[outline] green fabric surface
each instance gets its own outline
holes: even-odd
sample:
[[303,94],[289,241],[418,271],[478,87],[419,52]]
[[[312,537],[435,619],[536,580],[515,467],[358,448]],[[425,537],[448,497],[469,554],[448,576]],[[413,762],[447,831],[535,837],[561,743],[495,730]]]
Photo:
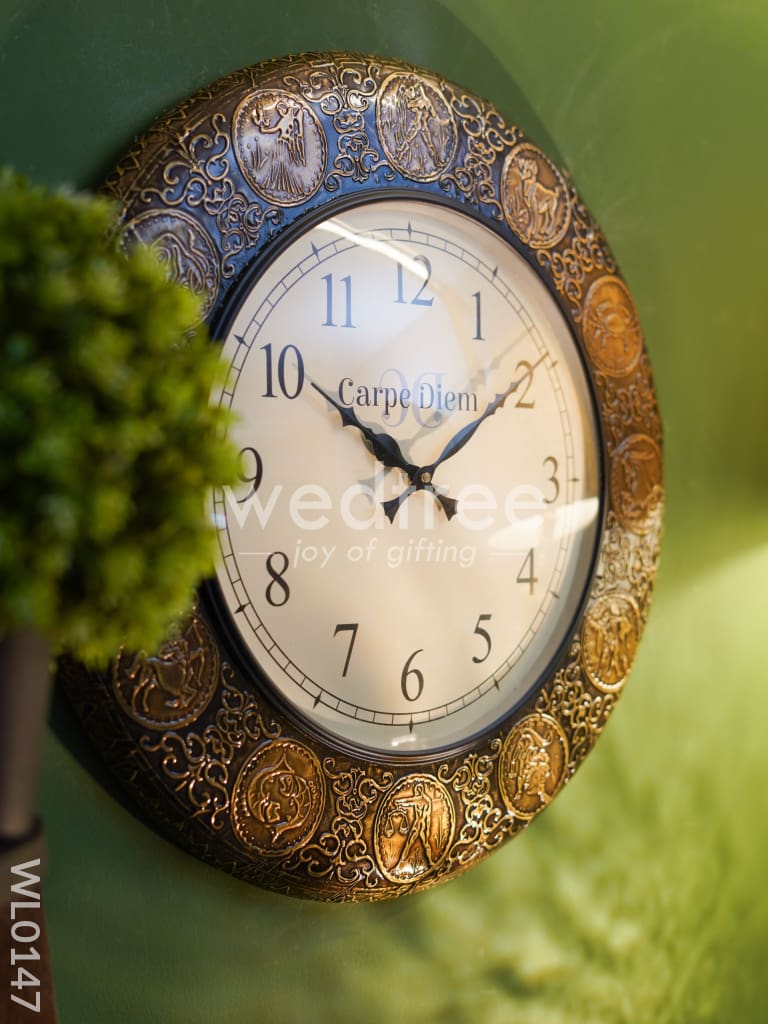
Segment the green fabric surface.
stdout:
[[168,1024],[416,1021],[529,1024],[757,1024],[768,1018],[768,826],[766,815],[768,690],[762,648],[768,617],[768,474],[765,456],[768,298],[761,258],[768,220],[765,190],[768,6],[761,0],[644,0],[640,3],[599,0],[404,0],[345,3],[144,0],[122,5],[87,0],[5,0],[0,15],[0,159],[39,179],[93,186],[154,117],[197,87],[241,65],[300,49],[346,48],[385,53],[430,66],[486,97],[562,159],[609,238],[637,300],[655,373],[665,427],[666,535],[655,603],[630,683],[599,745],[559,799],[525,834],[450,885],[392,904],[328,907],[265,895],[193,861],[135,820],[81,762],[76,732],[63,730],[49,739],[41,799],[52,855],[46,898],[62,1024]]

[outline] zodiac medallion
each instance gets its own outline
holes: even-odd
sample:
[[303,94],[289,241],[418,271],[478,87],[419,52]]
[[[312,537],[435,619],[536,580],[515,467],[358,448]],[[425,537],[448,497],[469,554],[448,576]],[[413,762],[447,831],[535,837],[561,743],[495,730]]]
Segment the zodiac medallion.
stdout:
[[317,827],[325,800],[325,782],[319,762],[314,754],[300,743],[290,740],[276,740],[260,748],[244,765],[236,782],[232,802],[232,821],[235,832],[245,846],[266,856],[277,856],[303,845]]
[[112,666],[112,683],[114,692],[123,710],[141,725],[151,729],[179,728],[194,721],[207,706],[218,684],[220,661],[218,649],[202,619],[193,614],[187,621],[182,631],[167,641],[156,655],[122,651]]
[[410,883],[435,870],[446,856],[455,831],[455,810],[450,796],[443,784],[429,774],[408,775],[395,784],[383,800],[374,822],[374,843],[377,860],[382,873],[391,881],[403,884]]
[[514,148],[506,157],[501,175],[501,190],[504,213],[508,224],[524,243],[534,248],[547,248],[556,245],[564,236],[570,221],[570,203],[564,179],[554,163],[536,147],[529,143],[522,143]]
[[520,818],[527,819],[535,815],[553,799],[564,781],[568,764],[568,744],[564,733],[558,722],[549,715],[536,713],[527,716],[515,725],[505,740],[499,764],[499,780],[501,793],[507,808]]
[[452,161],[457,146],[457,133],[454,117],[442,94],[426,79],[418,75],[394,72],[382,84],[377,111],[377,125],[382,145],[389,161],[402,175],[418,181],[434,181]]
[[616,276],[605,276],[591,284],[584,303],[583,326],[584,341],[590,356],[601,370],[612,377],[623,376],[631,372],[638,362],[643,346],[641,330],[637,313],[633,301],[625,284]]
[[663,499],[662,482],[662,462],[660,449],[654,440],[646,435],[634,434],[626,438],[613,453],[610,466],[610,490],[613,507],[617,517],[623,526],[636,533],[643,534],[653,528]]
[[249,185],[262,198],[281,206],[293,206],[303,203],[315,193],[321,184],[326,161],[326,139],[320,123],[309,105],[301,97],[278,90],[260,90],[249,95],[241,102],[234,114],[233,132],[238,163]]
[[611,691],[619,689],[623,685],[635,655],[640,632],[640,615],[635,601],[624,593],[611,593],[602,595],[589,610],[584,623],[582,637],[582,661],[588,677],[600,690]]
[[201,299],[201,319],[207,315],[217,298],[220,280],[219,264],[214,243],[203,227],[184,212],[177,211],[147,211],[130,220],[121,231],[121,244],[125,250],[140,242],[150,246],[171,279],[185,286]]

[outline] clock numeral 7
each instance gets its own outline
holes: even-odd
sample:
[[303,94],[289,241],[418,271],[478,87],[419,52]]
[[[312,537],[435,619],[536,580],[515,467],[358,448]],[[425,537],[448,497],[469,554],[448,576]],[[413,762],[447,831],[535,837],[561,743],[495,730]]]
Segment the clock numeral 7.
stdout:
[[346,677],[356,638],[359,624],[357,623],[343,623],[336,626],[333,636],[335,637],[342,632],[350,632],[351,634],[349,645],[342,672],[342,677]]

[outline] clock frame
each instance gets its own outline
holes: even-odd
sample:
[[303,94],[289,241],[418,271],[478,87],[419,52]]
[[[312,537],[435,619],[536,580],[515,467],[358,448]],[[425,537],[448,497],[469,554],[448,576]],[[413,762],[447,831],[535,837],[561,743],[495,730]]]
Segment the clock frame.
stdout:
[[[180,104],[155,125],[117,166],[105,188],[119,202],[121,242],[150,244],[178,278],[199,293],[212,328],[228,319],[241,285],[308,223],[350,205],[393,195],[458,208],[488,226],[533,267],[568,324],[589,381],[599,435],[601,511],[596,558],[574,622],[533,689],[488,729],[449,749],[394,755],[363,750],[312,727],[258,680],[232,638],[212,585],[202,585],[194,611],[158,653],[121,651],[103,673],[64,660],[58,673],[89,735],[153,825],[194,855],[245,880],[288,894],[332,901],[385,899],[426,888],[457,875],[521,830],[548,805],[592,748],[623,689],[648,614],[659,552],[663,501],[660,416],[635,305],[604,237],[563,169],[491,105],[436,74],[399,61],[349,53],[308,53],[272,60],[230,74]],[[273,140],[285,118],[300,126],[302,144],[289,163],[277,158]]]

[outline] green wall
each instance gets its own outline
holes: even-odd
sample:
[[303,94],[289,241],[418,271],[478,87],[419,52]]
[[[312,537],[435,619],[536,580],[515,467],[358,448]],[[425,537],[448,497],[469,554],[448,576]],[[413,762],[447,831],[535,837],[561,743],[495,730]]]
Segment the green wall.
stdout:
[[767,290],[764,280],[768,74],[768,7],[763,0],[361,0],[278,0],[134,0],[1,0],[0,5],[0,158],[38,179],[92,187],[155,116],[196,88],[241,65],[300,49],[350,48],[402,57],[431,67],[489,98],[564,161],[613,245],[641,311],[664,417],[668,510],[665,547],[655,606],[630,686],[597,749],[558,802],[522,837],[447,887],[388,905],[325,907],[263,894],[197,863],[142,826],[121,806],[92,763],[62,708],[48,745],[41,798],[52,853],[46,898],[62,1024],[163,1024],[406,1021],[499,1024],[679,1024],[765,1021],[768,1004],[768,954],[766,673],[761,647],[768,620]]

